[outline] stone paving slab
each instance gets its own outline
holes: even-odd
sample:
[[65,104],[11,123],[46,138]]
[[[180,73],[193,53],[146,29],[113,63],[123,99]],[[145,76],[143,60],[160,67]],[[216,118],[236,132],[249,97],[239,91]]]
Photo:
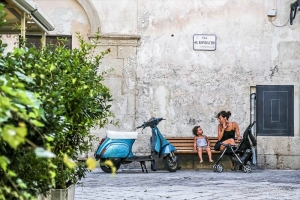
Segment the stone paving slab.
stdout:
[[167,172],[162,170],[154,172],[144,173],[140,170],[120,170],[113,176],[104,172],[100,169],[96,169],[89,173],[86,178],[82,180],[76,185],[75,194],[75,200],[97,200],[108,199],[125,200],[137,199],[141,200],[174,199],[178,200],[191,199],[238,199],[245,198],[249,199],[266,200],[300,199],[300,170],[264,170],[256,169],[249,173],[229,171],[223,171],[222,173],[214,172],[211,170],[179,170],[174,173]]

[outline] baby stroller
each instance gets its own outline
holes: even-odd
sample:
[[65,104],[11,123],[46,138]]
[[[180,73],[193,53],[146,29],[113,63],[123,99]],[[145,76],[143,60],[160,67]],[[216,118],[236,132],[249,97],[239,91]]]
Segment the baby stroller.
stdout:
[[222,152],[221,155],[215,165],[213,165],[213,171],[216,172],[222,172],[224,169],[223,165],[218,163],[220,162],[223,155],[227,155],[233,163],[234,164],[234,168],[236,171],[241,170],[242,170],[246,173],[250,173],[252,169],[251,168],[251,162],[254,156],[256,156],[255,153],[255,146],[257,145],[257,141],[251,133],[251,129],[255,123],[255,121],[249,125],[245,131],[243,135],[243,137],[241,141],[237,146],[233,146],[229,144],[220,144],[226,147],[225,148]]

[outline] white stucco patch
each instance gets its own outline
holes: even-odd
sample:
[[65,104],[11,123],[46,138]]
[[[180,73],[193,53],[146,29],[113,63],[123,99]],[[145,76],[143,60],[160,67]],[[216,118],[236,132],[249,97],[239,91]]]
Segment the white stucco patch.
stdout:
[[160,86],[156,89],[155,94],[155,98],[158,104],[159,109],[159,113],[162,117],[166,117],[167,115],[167,110],[166,112],[167,104],[168,95],[169,91],[163,86]]
[[84,25],[88,24],[87,18],[85,15],[85,13],[82,13],[78,11],[76,11],[70,8],[62,7],[57,7],[54,12],[50,15],[53,20],[55,24],[55,29],[52,33],[60,34],[64,34],[68,35],[72,34],[73,28],[74,30],[73,23],[75,20],[76,22]]

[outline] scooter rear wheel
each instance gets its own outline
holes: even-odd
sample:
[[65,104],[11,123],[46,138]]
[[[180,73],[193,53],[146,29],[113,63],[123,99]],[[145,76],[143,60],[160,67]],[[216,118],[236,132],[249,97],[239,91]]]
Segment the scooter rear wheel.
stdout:
[[[120,168],[121,162],[113,159],[100,159],[100,168],[106,173],[112,173],[114,170],[113,168],[115,167],[115,171],[116,171]],[[106,160],[111,160],[114,166],[110,166],[105,163]]]

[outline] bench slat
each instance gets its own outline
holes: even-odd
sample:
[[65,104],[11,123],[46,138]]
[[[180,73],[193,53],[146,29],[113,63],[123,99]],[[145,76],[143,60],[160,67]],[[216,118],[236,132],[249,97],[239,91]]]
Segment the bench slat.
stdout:
[[[194,137],[166,137],[167,140],[177,149],[176,153],[189,154],[197,154],[197,152],[198,151],[194,150]],[[208,138],[210,142],[210,148],[212,153],[220,153],[220,151],[215,151],[214,148],[215,144],[218,140],[218,138],[216,137],[208,137]],[[239,142],[236,138],[234,142],[239,143]],[[202,151],[206,152],[205,150]]]

